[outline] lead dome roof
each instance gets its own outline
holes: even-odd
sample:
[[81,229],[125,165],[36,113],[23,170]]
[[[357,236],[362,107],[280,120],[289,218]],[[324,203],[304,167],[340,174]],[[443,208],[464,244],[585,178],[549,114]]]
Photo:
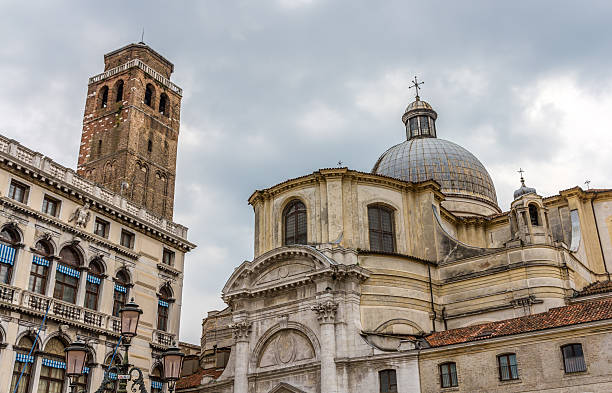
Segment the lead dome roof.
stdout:
[[488,201],[498,209],[495,189],[491,178],[483,164],[471,153],[464,148],[452,142],[437,138],[435,130],[426,135],[417,135],[409,130],[411,118],[426,116],[430,116],[430,124],[435,121],[437,115],[431,106],[417,97],[416,101],[409,105],[402,119],[407,128],[408,140],[393,146],[382,154],[372,169],[372,173],[391,177],[411,182],[419,182],[433,179],[441,185],[441,190],[445,195],[472,198]]

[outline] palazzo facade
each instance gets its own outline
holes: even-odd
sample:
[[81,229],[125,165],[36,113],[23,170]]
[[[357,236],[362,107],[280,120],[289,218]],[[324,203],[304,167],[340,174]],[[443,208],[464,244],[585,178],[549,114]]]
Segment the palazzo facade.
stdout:
[[[603,357],[612,344],[612,301],[580,295],[585,288],[609,282],[612,265],[612,190],[585,190],[575,187],[544,198],[522,180],[507,211],[500,209],[492,180],[481,162],[464,148],[438,137],[435,110],[417,96],[402,116],[407,139],[383,153],[369,173],[343,168],[324,169],[254,192],[249,199],[255,214],[254,258],[237,266],[221,291],[227,309],[209,312],[203,323],[199,369],[179,382],[180,392],[223,393],[340,393],[476,391],[536,391],[554,385],[559,391],[584,391],[611,392],[612,372]],[[556,355],[546,359],[533,359],[540,345]],[[483,354],[471,359],[470,350]],[[502,343],[520,335],[520,341]],[[548,376],[541,379],[533,369]]]
[[[26,393],[67,393],[69,389],[65,374],[64,349],[79,338],[89,346],[86,374],[78,380],[78,388],[93,392],[98,388],[109,366],[122,362],[120,349],[114,357],[120,333],[119,309],[132,297],[143,310],[137,334],[131,342],[130,362],[143,370],[151,393],[163,392],[162,367],[158,358],[163,350],[178,340],[182,299],[185,254],[196,246],[187,240],[187,228],[172,221],[176,143],[181,90],[169,81],[171,64],[143,43],[126,46],[105,56],[105,72],[91,78],[87,96],[78,173],[13,140],[0,135],[0,366],[0,391]],[[149,196],[158,192],[154,204]],[[160,107],[161,97],[165,97],[165,106]]]

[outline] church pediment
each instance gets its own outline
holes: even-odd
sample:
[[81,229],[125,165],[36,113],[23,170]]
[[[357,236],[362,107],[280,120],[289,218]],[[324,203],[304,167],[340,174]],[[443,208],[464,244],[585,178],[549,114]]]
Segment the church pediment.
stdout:
[[268,392],[271,393],[306,393],[306,392],[302,390],[283,382],[278,385]]
[[291,260],[291,259],[276,263],[254,278],[252,284],[252,288],[269,286],[284,281],[290,281],[307,273],[316,270],[313,261],[306,259]]

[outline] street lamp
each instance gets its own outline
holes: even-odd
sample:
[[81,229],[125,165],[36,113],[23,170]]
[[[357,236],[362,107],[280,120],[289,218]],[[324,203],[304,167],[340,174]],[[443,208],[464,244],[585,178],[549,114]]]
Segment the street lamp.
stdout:
[[135,302],[133,297],[130,302],[121,307],[119,311],[121,323],[121,335],[128,339],[128,340],[135,336],[136,336],[140,316],[143,312]]
[[182,367],[183,357],[185,356],[176,345],[175,341],[172,347],[166,349],[162,354],[164,377],[168,384],[169,393],[173,392],[177,381],[180,377]]
[[78,340],[65,349],[66,367],[66,373],[70,380],[70,384],[71,392],[74,393],[76,385],[76,379],[83,374],[86,359],[88,351],[87,345],[79,339]]

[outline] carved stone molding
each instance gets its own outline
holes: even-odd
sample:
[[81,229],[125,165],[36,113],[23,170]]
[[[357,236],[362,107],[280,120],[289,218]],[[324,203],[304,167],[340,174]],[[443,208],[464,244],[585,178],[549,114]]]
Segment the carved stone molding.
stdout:
[[234,339],[237,341],[242,341],[247,340],[251,330],[251,323],[247,321],[243,321],[230,324],[229,327],[233,332]]
[[320,323],[330,323],[335,321],[336,312],[338,307],[338,303],[330,300],[323,302],[311,306],[311,309],[317,313],[317,318]]

